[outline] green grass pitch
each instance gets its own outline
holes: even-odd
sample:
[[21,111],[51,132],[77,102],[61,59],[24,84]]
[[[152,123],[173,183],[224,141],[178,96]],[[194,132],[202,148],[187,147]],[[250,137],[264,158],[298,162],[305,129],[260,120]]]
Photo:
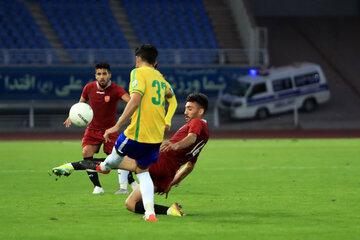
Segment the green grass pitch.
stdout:
[[48,175],[48,170],[63,163],[81,159],[81,141],[46,141],[0,142],[0,239],[88,239],[213,239],[358,239],[360,235],[360,139],[324,139],[274,140],[210,140],[203,150],[193,173],[176,188],[171,191],[167,200],[164,196],[155,196],[155,203],[169,205],[174,202],[182,204],[186,217],[158,216],[159,222],[144,222],[141,216],[127,211],[124,206],[125,196],[113,195],[118,187],[117,172],[100,176],[105,191],[105,195],[95,196],[91,194],[92,186],[85,172],[74,172],[69,178],[63,177],[57,181]]

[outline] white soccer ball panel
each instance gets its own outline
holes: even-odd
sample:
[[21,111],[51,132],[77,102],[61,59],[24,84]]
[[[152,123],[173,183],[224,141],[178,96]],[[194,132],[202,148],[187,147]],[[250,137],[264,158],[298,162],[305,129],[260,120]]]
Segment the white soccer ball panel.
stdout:
[[69,114],[70,119],[73,124],[77,126],[82,127],[86,126],[91,123],[91,122],[93,118],[93,111],[91,107],[86,103],[75,103],[71,108]]

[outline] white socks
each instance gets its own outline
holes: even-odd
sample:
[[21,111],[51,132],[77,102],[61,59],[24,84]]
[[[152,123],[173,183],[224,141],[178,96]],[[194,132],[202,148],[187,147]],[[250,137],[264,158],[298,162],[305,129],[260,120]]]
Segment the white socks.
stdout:
[[118,173],[120,188],[127,189],[128,179],[128,177],[129,171],[120,169],[118,169]]
[[145,211],[145,214],[146,218],[151,214],[155,214],[154,209],[154,187],[153,182],[150,176],[149,172],[145,172],[137,174],[137,177],[140,183],[140,190],[142,195],[142,199]]
[[121,164],[124,158],[119,155],[114,147],[111,154],[106,157],[105,161],[100,164],[100,167],[103,172],[105,172],[117,167]]
[[167,213],[167,215],[171,215],[171,208],[168,208]]

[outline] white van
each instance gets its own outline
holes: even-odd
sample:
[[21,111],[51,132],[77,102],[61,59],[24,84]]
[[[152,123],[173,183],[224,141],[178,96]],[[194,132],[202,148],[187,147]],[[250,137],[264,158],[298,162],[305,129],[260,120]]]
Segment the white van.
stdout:
[[232,85],[228,87],[218,101],[218,105],[221,112],[227,112],[232,119],[243,119],[255,117],[259,119],[265,119],[271,114],[284,112],[292,110],[296,107],[308,112],[315,110],[318,104],[324,103],[329,100],[330,94],[324,73],[319,65],[308,63],[301,63],[277,68],[271,68],[266,71],[249,70],[249,75],[243,76],[237,79]]

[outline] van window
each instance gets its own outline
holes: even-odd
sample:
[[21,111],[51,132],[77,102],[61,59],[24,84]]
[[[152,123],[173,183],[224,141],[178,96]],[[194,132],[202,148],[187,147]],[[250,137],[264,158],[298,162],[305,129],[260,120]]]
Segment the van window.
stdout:
[[249,83],[240,81],[236,81],[228,87],[227,92],[228,92],[233,95],[235,95],[241,97],[245,96],[245,93],[246,95],[248,88],[249,90],[250,85]]
[[259,94],[267,91],[266,84],[264,83],[258,83],[260,84],[256,84],[254,85],[250,94],[249,97],[251,97],[257,94]]
[[295,76],[295,85],[298,87],[313,84],[318,83],[320,80],[320,76],[318,72],[313,72],[315,73],[312,73],[304,75]]
[[272,83],[273,89],[275,92],[284,90],[289,89],[293,88],[292,87],[292,85],[291,78],[286,78],[284,79],[274,80]]

